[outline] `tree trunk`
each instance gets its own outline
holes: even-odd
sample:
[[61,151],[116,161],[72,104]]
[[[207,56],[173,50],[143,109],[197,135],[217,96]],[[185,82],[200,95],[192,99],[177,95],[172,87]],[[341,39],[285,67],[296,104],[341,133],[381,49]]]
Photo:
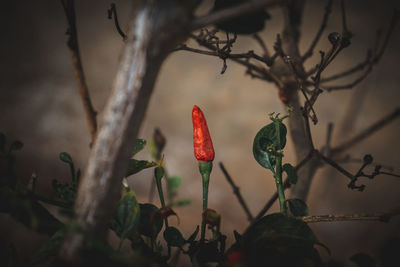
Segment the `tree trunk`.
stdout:
[[[177,0],[149,0],[140,2],[136,8],[128,34],[128,39],[121,56],[119,67],[113,84],[113,88],[104,111],[103,123],[98,133],[97,139],[91,152],[88,164],[79,187],[75,208],[77,222],[84,231],[99,238],[105,238],[108,224],[114,211],[121,192],[121,182],[127,168],[128,160],[147,108],[157,75],[164,60],[170,52],[188,33],[186,28],[189,24],[190,14]],[[60,253],[62,259],[71,263],[77,263],[78,259],[75,253],[84,245],[84,237],[76,232],[70,232],[65,240]]]

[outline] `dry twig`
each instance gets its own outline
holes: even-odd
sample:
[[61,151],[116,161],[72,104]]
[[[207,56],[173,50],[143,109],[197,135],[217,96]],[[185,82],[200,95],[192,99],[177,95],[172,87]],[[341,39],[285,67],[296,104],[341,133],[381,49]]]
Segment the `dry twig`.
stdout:
[[78,82],[79,89],[90,132],[91,136],[91,144],[92,146],[96,138],[97,126],[96,117],[97,113],[94,109],[91,101],[89,91],[86,82],[83,70],[80,53],[76,26],[76,17],[75,13],[74,0],[61,0],[68,23],[68,27],[67,34],[70,36],[67,43],[71,53],[75,76]]

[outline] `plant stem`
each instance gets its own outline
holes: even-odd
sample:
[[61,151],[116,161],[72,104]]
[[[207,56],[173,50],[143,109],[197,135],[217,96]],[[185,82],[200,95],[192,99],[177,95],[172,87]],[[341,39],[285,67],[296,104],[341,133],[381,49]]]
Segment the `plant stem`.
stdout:
[[[281,152],[277,150],[276,154],[275,175],[275,181],[277,189],[279,199],[280,207],[280,212],[284,214],[286,214],[286,205],[285,200],[284,189],[282,179],[282,158],[283,156]],[[281,122],[280,120],[276,120],[275,122],[275,126],[277,138],[277,144],[278,150],[282,149],[281,148],[280,131],[280,126]]]
[[[208,207],[208,187],[209,185],[210,175],[212,168],[212,162],[210,161],[199,161],[199,170],[202,176],[203,194],[203,213]],[[201,237],[200,241],[204,243],[206,226],[203,215],[202,215],[201,236]]]
[[280,206],[280,212],[286,214],[286,208],[285,199],[284,188],[282,180],[282,157],[281,155],[277,155],[276,158],[276,166],[275,179],[278,195]]

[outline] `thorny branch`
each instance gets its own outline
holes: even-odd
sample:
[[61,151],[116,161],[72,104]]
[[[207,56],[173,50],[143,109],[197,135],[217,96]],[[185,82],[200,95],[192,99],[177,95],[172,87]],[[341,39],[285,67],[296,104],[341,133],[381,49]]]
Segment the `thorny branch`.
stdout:
[[91,146],[95,141],[96,137],[97,127],[96,117],[97,113],[94,109],[91,101],[89,92],[87,84],[85,78],[79,49],[77,32],[76,25],[76,17],[75,13],[74,0],[61,0],[67,20],[68,24],[67,34],[70,36],[67,43],[71,53],[75,76],[77,80],[81,97],[85,112],[91,136]]
[[236,185],[224,166],[222,162],[220,162],[219,165],[224,175],[228,182],[231,186],[235,195],[246,214],[249,222],[252,222],[254,219],[247,205],[240,192],[240,188],[237,186]]

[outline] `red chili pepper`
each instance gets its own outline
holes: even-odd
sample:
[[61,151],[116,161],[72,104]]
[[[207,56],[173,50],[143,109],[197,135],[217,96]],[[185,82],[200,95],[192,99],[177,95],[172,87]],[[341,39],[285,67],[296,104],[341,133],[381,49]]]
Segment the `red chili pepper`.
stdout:
[[213,161],[215,154],[211,138],[209,132],[205,117],[203,113],[198,106],[194,105],[192,112],[193,132],[194,155],[198,161]]

